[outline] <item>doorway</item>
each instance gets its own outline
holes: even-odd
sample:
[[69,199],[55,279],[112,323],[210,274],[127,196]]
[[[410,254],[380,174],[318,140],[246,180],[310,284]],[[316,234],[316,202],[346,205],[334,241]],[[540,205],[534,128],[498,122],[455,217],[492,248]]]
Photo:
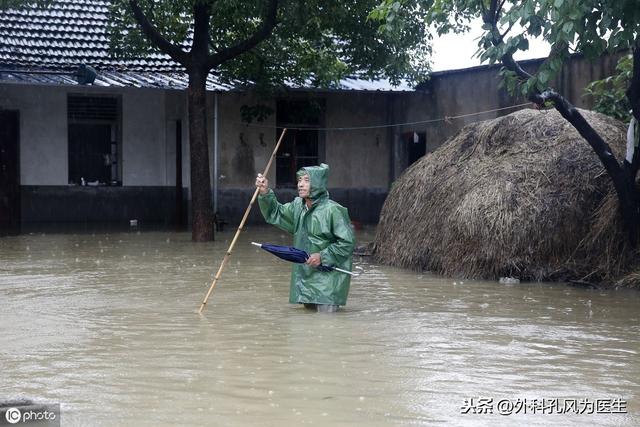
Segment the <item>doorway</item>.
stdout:
[[426,154],[426,132],[408,132],[403,134],[403,138],[405,142],[408,147],[408,163],[407,167],[411,165],[422,157]]
[[19,158],[19,111],[0,110],[0,235],[18,234],[20,231],[20,201]]

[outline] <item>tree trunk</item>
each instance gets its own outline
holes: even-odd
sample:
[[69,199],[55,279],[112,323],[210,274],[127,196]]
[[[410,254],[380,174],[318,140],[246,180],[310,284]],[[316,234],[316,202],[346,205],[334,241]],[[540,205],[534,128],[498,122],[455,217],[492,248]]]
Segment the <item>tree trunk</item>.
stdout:
[[548,90],[540,94],[536,93],[531,94],[529,99],[539,105],[544,105],[545,100],[552,100],[556,110],[572,125],[591,147],[603,165],[614,186],[618,199],[624,227],[631,247],[636,249],[638,242],[638,227],[640,220],[640,209],[638,191],[635,185],[635,175],[627,172],[628,168],[619,164],[609,145],[604,140],[575,107],[562,96],[553,90]]
[[192,69],[189,72],[188,107],[190,142],[190,162],[192,221],[192,240],[198,242],[214,240],[213,216],[209,166],[209,158],[206,119],[206,81],[207,71]]

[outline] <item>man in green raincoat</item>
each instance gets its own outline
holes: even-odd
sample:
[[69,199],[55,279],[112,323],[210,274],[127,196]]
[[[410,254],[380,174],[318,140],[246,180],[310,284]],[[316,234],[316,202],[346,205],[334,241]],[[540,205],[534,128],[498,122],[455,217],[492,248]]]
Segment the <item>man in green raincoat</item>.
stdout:
[[261,192],[258,198],[260,209],[266,222],[294,235],[294,247],[304,250],[311,255],[305,264],[294,264],[290,284],[290,303],[304,304],[306,307],[328,312],[336,311],[339,306],[346,304],[350,283],[350,275],[335,271],[323,272],[315,268],[320,265],[336,267],[351,271],[352,267],[352,255],[355,239],[347,209],[329,198],[327,186],[329,166],[324,163],[319,166],[304,167],[297,172],[297,187],[299,196],[289,203],[283,204],[279,203],[273,191],[269,188],[267,179],[259,173],[256,179],[256,185]]

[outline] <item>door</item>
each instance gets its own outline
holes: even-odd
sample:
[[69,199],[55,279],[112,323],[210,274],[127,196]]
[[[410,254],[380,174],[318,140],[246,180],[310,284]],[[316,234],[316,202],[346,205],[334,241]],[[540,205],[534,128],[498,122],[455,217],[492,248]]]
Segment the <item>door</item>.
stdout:
[[19,233],[20,223],[20,193],[19,170],[19,116],[17,111],[0,110],[0,235],[16,234]]

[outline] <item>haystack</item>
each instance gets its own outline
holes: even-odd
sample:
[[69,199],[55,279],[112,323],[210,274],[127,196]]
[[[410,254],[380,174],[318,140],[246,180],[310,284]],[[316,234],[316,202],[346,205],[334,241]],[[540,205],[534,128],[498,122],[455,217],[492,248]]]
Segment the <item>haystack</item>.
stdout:
[[[611,182],[597,156],[571,125],[554,110],[542,111],[526,109],[500,118],[468,125],[434,152],[414,163],[393,185],[383,207],[372,254],[381,263],[435,272],[454,277],[493,279],[509,276],[527,280],[577,280],[594,281],[611,280],[628,272],[633,259],[621,229],[616,197]],[[624,158],[626,128],[622,123],[598,113],[581,111],[589,122],[609,144],[619,160]]]

